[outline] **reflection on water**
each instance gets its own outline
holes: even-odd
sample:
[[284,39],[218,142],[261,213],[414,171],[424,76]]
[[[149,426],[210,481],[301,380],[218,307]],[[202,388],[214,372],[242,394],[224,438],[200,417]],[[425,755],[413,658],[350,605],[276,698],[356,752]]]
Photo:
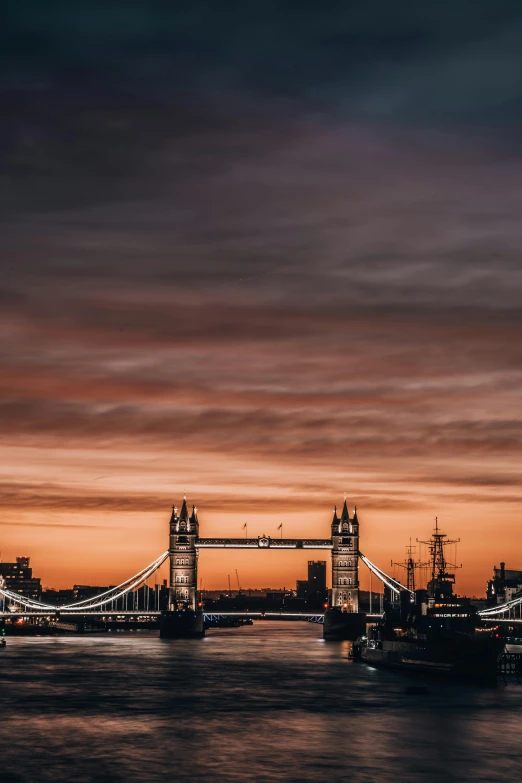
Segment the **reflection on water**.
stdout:
[[0,746],[2,783],[69,783],[152,783],[168,781],[234,781],[263,783],[271,781],[369,781],[434,782],[516,780],[520,767],[520,731],[522,712],[522,685],[489,689],[428,683],[428,695],[407,694],[410,681],[400,674],[375,670],[347,660],[347,645],[322,642],[320,627],[303,623],[265,622],[241,629],[212,631],[204,641],[161,640],[154,634],[112,634],[81,638],[9,638],[7,650],[0,652]]

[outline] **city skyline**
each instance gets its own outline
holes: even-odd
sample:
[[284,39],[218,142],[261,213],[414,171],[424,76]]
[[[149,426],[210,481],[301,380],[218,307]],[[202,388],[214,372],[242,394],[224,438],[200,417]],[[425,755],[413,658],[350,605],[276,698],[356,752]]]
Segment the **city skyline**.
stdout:
[[[214,590],[227,588],[227,579],[239,569],[249,574],[249,588],[258,589],[271,583],[283,585],[285,579],[290,584],[300,578],[308,555],[315,553],[320,554],[321,550],[292,551],[272,549],[266,553],[248,550],[233,551],[225,549],[210,551],[204,549],[199,552],[200,579],[198,589]],[[319,538],[328,533],[330,525],[323,525],[317,530],[307,523],[303,528],[302,520],[298,528],[295,523],[280,525],[273,531],[265,524],[261,533],[252,528],[252,519],[255,529],[259,524],[255,517],[241,517],[248,522],[242,522],[236,530],[204,526],[203,536],[230,536],[237,539],[269,537],[273,539],[301,537]],[[52,577],[38,573],[45,588],[66,589],[75,584],[115,584],[129,577],[130,573],[125,571],[122,565],[116,567],[104,565],[100,568],[94,568],[90,563],[87,571],[80,570],[80,574],[90,574],[90,579],[77,579],[74,571],[76,564],[74,560],[69,568],[63,572],[62,580],[52,582]],[[457,592],[481,597],[485,592],[486,583],[490,578],[495,562],[484,574],[483,584],[479,583],[477,589],[464,588],[461,568],[465,569],[461,562],[460,551],[457,559],[457,548],[453,547],[451,560],[457,561]],[[429,577],[428,550],[420,537],[413,540],[413,559],[424,567],[419,568],[416,578],[418,586],[423,586]],[[410,536],[410,545],[401,547],[394,558],[393,569],[385,562],[380,564],[397,579],[405,583],[404,574],[397,567],[397,562],[406,562],[406,550],[412,546]],[[361,563],[360,570],[361,589],[368,589],[370,583],[368,570]],[[168,578],[168,569],[165,563],[153,579],[158,583]],[[364,544],[379,537],[363,536],[361,550],[368,555],[370,551]],[[113,563],[118,553],[107,550],[105,554],[109,563]],[[15,555],[5,558],[0,551],[0,563],[15,559]],[[142,559],[133,563],[141,568],[146,562]],[[331,587],[331,575],[328,567],[327,583]],[[430,536],[434,529],[434,524],[426,535]],[[375,560],[375,550],[371,549],[371,557]],[[29,554],[18,552],[17,557]],[[335,507],[340,512],[342,503]],[[171,510],[179,509],[174,503]],[[161,546],[154,556],[163,550]],[[118,574],[114,580],[110,574]],[[298,535],[295,530],[301,528]],[[457,546],[462,544],[459,538]],[[509,563],[507,567],[516,567]],[[243,580],[243,587],[247,587]]]

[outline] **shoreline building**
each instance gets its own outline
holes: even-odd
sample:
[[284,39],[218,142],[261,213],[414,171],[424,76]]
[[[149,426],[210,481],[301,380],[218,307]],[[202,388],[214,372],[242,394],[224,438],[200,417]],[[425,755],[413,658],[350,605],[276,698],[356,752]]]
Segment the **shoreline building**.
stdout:
[[328,600],[328,594],[326,584],[326,579],[327,561],[308,561],[308,569],[307,592],[306,601],[307,599],[307,606],[311,609],[322,609],[324,605]]
[[41,601],[42,592],[41,579],[33,576],[33,571],[30,565],[30,557],[26,556],[16,557],[16,562],[0,562],[0,576],[5,579],[5,588],[20,595],[37,601]]
[[510,569],[506,569],[504,562],[500,562],[500,568],[494,566],[493,571],[493,578],[488,581],[486,592],[488,605],[498,605],[512,600],[516,595],[522,591],[522,570]]

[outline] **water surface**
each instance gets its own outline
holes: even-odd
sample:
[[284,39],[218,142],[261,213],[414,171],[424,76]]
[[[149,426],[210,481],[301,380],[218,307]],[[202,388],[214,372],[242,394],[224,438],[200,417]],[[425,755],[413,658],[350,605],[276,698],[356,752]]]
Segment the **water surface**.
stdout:
[[250,628],[211,631],[203,641],[160,640],[155,633],[111,634],[82,637],[8,638],[8,649],[0,651],[1,783],[154,783],[196,781],[216,782],[333,781],[454,783],[518,779],[521,766],[522,686],[511,685],[494,689],[428,683],[428,694],[416,695],[406,692],[412,681],[401,674],[375,670],[347,659],[347,643],[323,643],[320,626],[303,623],[259,622]]

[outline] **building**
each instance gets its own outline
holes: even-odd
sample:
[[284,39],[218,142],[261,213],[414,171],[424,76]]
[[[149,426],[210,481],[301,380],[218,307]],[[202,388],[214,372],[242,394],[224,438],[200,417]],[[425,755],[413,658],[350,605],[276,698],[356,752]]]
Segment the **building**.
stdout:
[[326,583],[326,569],[327,565],[326,561],[308,561],[307,600],[308,607],[314,609],[319,609],[323,608],[324,604],[328,599]]
[[47,588],[42,593],[42,599],[43,603],[58,607],[63,605],[72,604],[75,600],[75,596],[72,588],[66,589],[59,589]]
[[73,602],[86,600],[94,598],[103,593],[105,593],[111,588],[108,586],[96,586],[75,584],[72,589],[73,595]]
[[500,562],[500,568],[494,566],[492,579],[488,581],[486,593],[488,606],[502,604],[511,600],[518,593],[522,591],[522,570],[508,569],[505,568],[505,562]]
[[37,601],[41,600],[42,591],[40,578],[33,577],[32,569],[30,566],[30,558],[26,556],[22,557],[17,557],[15,563],[0,562],[0,574],[5,580],[5,585],[6,589]]
[[308,597],[308,580],[297,580],[296,585],[296,596],[298,599],[306,601]]
[[288,608],[294,598],[294,594],[292,590],[287,590],[285,586],[283,588],[267,590],[266,595],[266,604],[269,609],[279,609]]

